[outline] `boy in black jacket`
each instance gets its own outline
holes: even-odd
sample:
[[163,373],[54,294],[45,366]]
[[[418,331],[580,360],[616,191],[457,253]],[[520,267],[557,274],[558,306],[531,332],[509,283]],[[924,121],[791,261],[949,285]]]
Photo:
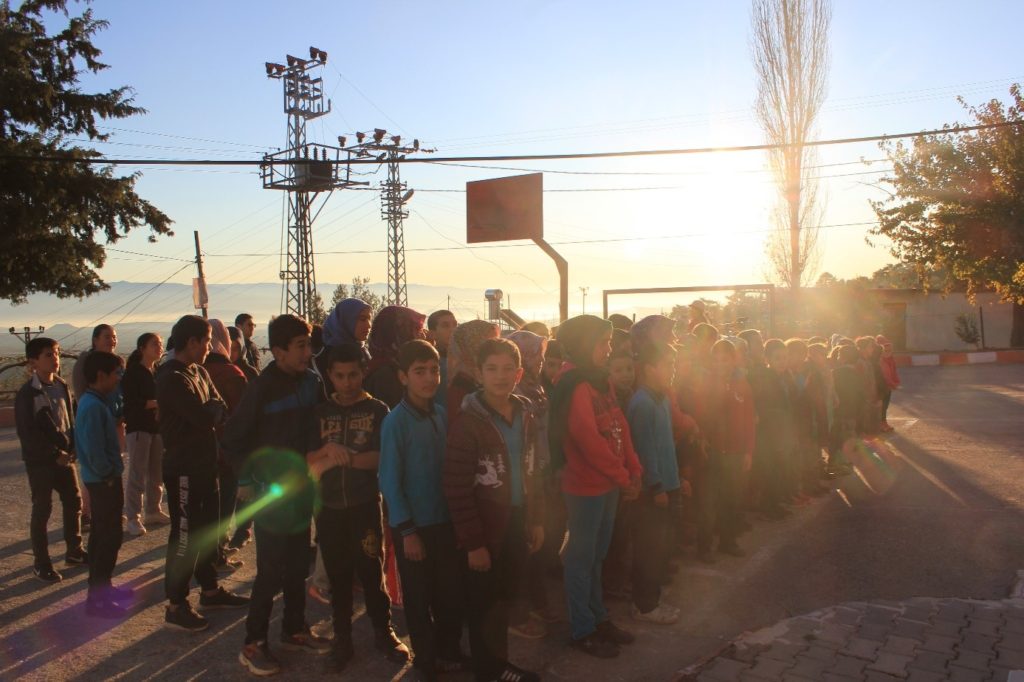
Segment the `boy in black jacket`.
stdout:
[[254,382],[249,384],[238,408],[226,425],[222,445],[239,478],[239,499],[254,500],[257,570],[246,628],[246,639],[238,661],[252,673],[260,676],[278,673],[282,667],[267,645],[270,618],[276,593],[283,592],[284,608],[280,641],[283,648],[324,655],[332,649],[329,641],[312,633],[305,621],[305,583],[309,567],[310,526],[315,507],[316,489],[306,463],[325,457],[343,462],[346,452],[339,444],[330,442],[320,448],[320,432],[314,408],[325,399],[321,380],[312,368],[311,326],[301,318],[287,313],[274,319],[268,327],[269,340],[274,359]]
[[324,452],[309,459],[310,470],[320,479],[322,508],[316,518],[318,542],[331,587],[334,631],[333,670],[339,673],[354,656],[351,634],[353,573],[358,574],[363,590],[367,613],[376,633],[376,645],[396,662],[405,663],[409,656],[406,647],[394,645],[389,598],[384,589],[382,540],[383,526],[377,471],[380,454],[381,423],[389,411],[385,404],[369,395],[361,386],[366,366],[362,349],[354,345],[342,345],[331,349],[326,363],[327,377],[333,388],[330,399],[316,407],[321,446],[332,442],[340,446],[337,459]]
[[73,430],[74,420],[71,395],[67,385],[59,376],[60,364],[60,347],[54,339],[38,337],[26,344],[26,356],[32,375],[17,393],[15,401],[16,428],[29,481],[32,505],[30,531],[34,560],[34,575],[42,581],[52,583],[62,581],[62,575],[54,570],[49,556],[46,527],[52,510],[52,494],[56,490],[62,503],[64,537],[66,545],[66,565],[86,564],[87,556],[82,547],[80,520],[82,501],[73,464],[75,459]]
[[172,328],[170,342],[174,355],[161,366],[156,378],[157,401],[160,417],[159,426],[164,446],[163,475],[171,521],[166,560],[165,590],[169,603],[164,617],[167,624],[192,631],[204,630],[210,623],[193,609],[187,599],[193,574],[201,588],[200,605],[209,608],[241,607],[248,603],[248,599],[229,593],[218,585],[216,569],[216,528],[219,521],[219,493],[217,473],[218,450],[215,427],[224,420],[226,406],[202,365],[210,349],[211,329],[207,321],[195,315],[185,315]]

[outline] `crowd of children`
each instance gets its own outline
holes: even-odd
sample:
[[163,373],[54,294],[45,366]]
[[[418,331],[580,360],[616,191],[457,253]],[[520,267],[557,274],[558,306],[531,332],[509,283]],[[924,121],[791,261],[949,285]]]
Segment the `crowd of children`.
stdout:
[[[155,525],[169,524],[165,575],[166,623],[193,632],[210,624],[189,602],[190,583],[199,583],[199,609],[247,607],[246,633],[238,659],[253,675],[271,675],[283,669],[268,640],[274,599],[284,593],[279,648],[327,656],[332,670],[341,671],[355,655],[352,628],[354,578],[359,578],[376,649],[391,662],[411,664],[422,680],[467,669],[479,680],[530,681],[540,676],[509,661],[508,635],[542,638],[561,617],[545,586],[555,573],[563,580],[571,647],[598,658],[615,657],[636,638],[609,618],[606,597],[627,597],[632,620],[670,626],[681,613],[662,596],[684,552],[710,564],[718,554],[744,556],[739,541],[753,517],[777,520],[828,490],[825,481],[849,473],[848,454],[856,439],[890,431],[886,411],[899,379],[890,343],[884,337],[763,339],[756,329],[724,338],[701,310],[681,325],[669,317],[575,316],[554,330],[536,322],[503,336],[495,324],[477,319],[460,325],[449,310],[423,314],[397,305],[374,312],[363,300],[346,299],[317,330],[295,315],[280,315],[268,325],[272,361],[260,370],[251,315],[239,314],[234,327],[188,314],[173,325],[164,362],[161,336],[144,333],[124,368],[113,328],[101,324],[75,373],[75,391],[60,380],[60,344],[46,337],[30,340],[25,351],[32,376],[17,395],[16,418],[32,496],[31,534],[36,576],[47,583],[62,580],[49,558],[45,531],[55,490],[62,501],[67,564],[89,563],[87,614],[117,619],[132,609],[134,593],[112,583],[123,531],[139,536]],[[257,569],[250,598],[230,593],[218,584],[218,574],[242,566],[235,554],[254,536]],[[333,640],[313,632],[306,620],[306,594],[331,602]],[[411,652],[392,629],[392,602],[400,593]],[[82,495],[86,490],[91,527],[87,548],[82,546]],[[314,538],[319,582],[306,592]]]

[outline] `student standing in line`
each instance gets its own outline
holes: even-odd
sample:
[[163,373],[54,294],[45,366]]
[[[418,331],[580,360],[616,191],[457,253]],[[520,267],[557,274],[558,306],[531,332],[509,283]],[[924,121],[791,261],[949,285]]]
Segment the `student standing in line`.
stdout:
[[31,375],[29,379],[18,391],[15,398],[15,413],[16,427],[31,492],[30,536],[34,558],[33,573],[40,581],[52,583],[62,581],[62,575],[54,569],[49,554],[46,528],[52,509],[52,492],[57,491],[62,507],[64,541],[66,546],[65,564],[80,565],[87,563],[87,556],[82,547],[81,516],[82,503],[75,469],[74,416],[72,397],[67,385],[60,377],[60,348],[58,342],[50,338],[38,337],[28,341],[25,352]]
[[241,313],[236,316],[234,326],[240,330],[243,336],[241,364],[244,372],[246,367],[251,371],[245,372],[250,382],[254,377],[260,373],[261,357],[260,352],[253,339],[256,326],[252,315],[247,313]]
[[479,346],[476,363],[482,389],[465,397],[462,411],[449,428],[444,467],[444,489],[460,548],[467,553],[467,610],[473,671],[478,682],[497,680],[509,682],[533,682],[541,676],[509,663],[508,644],[509,611],[528,555],[537,552],[543,544],[543,502],[541,473],[536,462],[536,432],[527,399],[512,394],[523,373],[518,346],[506,339],[489,339]]
[[424,340],[412,340],[400,347],[398,358],[400,376],[406,395],[382,422],[379,485],[388,510],[387,521],[395,541],[394,549],[403,590],[404,612],[414,654],[413,665],[422,680],[436,680],[438,673],[461,671],[465,666],[460,644],[464,607],[464,553],[459,551],[442,485],[442,473],[447,428],[444,409],[434,401],[440,378],[439,357],[436,349]]
[[639,385],[629,404],[627,414],[633,443],[643,470],[641,494],[634,504],[632,531],[635,556],[632,568],[632,616],[635,620],[659,624],[672,624],[678,621],[679,609],[661,602],[661,582],[669,573],[668,563],[671,523],[668,497],[681,488],[673,434],[670,393],[675,369],[675,351],[666,343],[647,342],[637,353]]
[[126,529],[130,535],[139,536],[147,533],[147,527],[170,523],[170,516],[161,510],[163,497],[162,476],[163,444],[159,432],[156,393],[155,368],[164,351],[162,340],[158,334],[147,332],[138,337],[136,347],[128,359],[121,387],[124,398],[124,407],[128,469],[124,514],[127,520]]
[[464,397],[478,389],[475,364],[476,351],[485,340],[499,337],[498,327],[493,323],[485,320],[472,320],[459,325],[454,331],[448,354],[448,382],[446,412],[449,423],[453,423],[461,409]]
[[320,482],[322,507],[316,518],[318,545],[330,590],[334,632],[331,671],[341,672],[354,655],[351,624],[353,612],[352,594],[354,577],[358,574],[368,615],[377,634],[374,641],[390,660],[401,663],[408,661],[408,652],[404,646],[395,647],[391,618],[391,603],[384,589],[383,554],[383,522],[377,475],[381,444],[381,429],[388,407],[361,388],[366,365],[365,355],[357,344],[332,346],[326,363],[328,380],[333,390],[328,400],[318,405],[316,410],[320,432],[320,447],[330,442],[340,446],[342,455],[339,460],[324,453],[310,458],[310,469]]
[[95,350],[84,361],[83,374],[88,388],[80,401],[76,417],[75,450],[82,469],[81,476],[90,492],[94,516],[88,544],[89,573],[86,615],[117,619],[125,614],[127,605],[135,593],[130,589],[113,587],[111,580],[122,542],[121,513],[124,503],[122,479],[123,465],[116,421],[109,405],[110,396],[118,390],[123,367],[121,358],[111,353]]
[[459,326],[455,316],[450,310],[438,310],[430,314],[427,319],[427,332],[428,340],[437,348],[440,359],[441,381],[440,386],[435,397],[435,402],[444,408],[447,398],[448,376],[447,358],[453,332]]
[[426,317],[417,311],[401,306],[387,306],[379,312],[373,322],[368,341],[370,359],[364,386],[369,393],[386,404],[389,408],[393,408],[401,401],[404,391],[398,375],[398,364],[397,359],[399,348],[407,341],[424,338],[424,324]]
[[169,625],[190,631],[204,630],[209,626],[208,620],[194,610],[188,599],[192,577],[201,587],[199,605],[206,608],[236,608],[248,605],[248,599],[231,593],[219,586],[215,564],[217,554],[216,531],[219,521],[218,450],[216,430],[226,417],[226,406],[202,365],[210,350],[211,328],[207,320],[195,315],[185,315],[174,324],[169,342],[174,354],[159,367],[156,380],[159,425],[165,448],[163,474],[171,519],[165,570],[165,590],[168,601],[164,621]]
[[628,424],[615,399],[606,370],[612,332],[611,322],[583,314],[560,325],[558,335],[567,358],[555,383],[549,432],[552,466],[562,470],[562,486],[568,514],[568,539],[564,548],[564,574],[572,636],[571,645],[584,653],[603,658],[618,656],[620,646],[632,643],[635,636],[613,624],[609,617],[602,598],[601,567],[609,547],[619,494],[635,500],[640,490],[641,468],[631,443]]

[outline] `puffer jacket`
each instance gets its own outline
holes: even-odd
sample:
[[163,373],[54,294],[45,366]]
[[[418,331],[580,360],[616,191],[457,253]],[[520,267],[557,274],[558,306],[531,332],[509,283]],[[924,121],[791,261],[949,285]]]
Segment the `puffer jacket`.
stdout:
[[[497,416],[484,402],[481,392],[466,395],[459,415],[449,428],[443,471],[443,488],[460,548],[470,551],[486,546],[492,553],[502,545],[511,516],[511,480],[509,470],[509,452],[502,434],[493,421]],[[513,408],[521,414],[523,432],[522,476],[526,523],[528,527],[541,525],[543,521],[542,472],[537,462],[535,425],[527,398],[512,394]]]

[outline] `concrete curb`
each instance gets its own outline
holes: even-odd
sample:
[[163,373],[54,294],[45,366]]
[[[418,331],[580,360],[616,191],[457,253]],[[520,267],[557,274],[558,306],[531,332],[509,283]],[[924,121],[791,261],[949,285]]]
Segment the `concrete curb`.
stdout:
[[976,364],[1013,364],[1024,363],[1024,350],[998,350],[996,351],[959,352],[925,353],[903,354],[896,355],[896,364],[901,367],[918,366],[938,366]]

